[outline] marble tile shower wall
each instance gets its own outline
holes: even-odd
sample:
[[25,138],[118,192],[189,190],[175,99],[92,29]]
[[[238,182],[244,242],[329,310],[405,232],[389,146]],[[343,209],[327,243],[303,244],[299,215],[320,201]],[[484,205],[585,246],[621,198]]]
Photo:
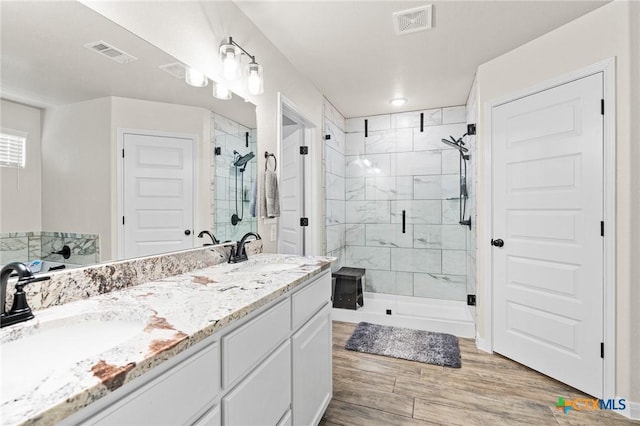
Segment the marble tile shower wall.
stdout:
[[[466,275],[467,241],[466,228],[458,224],[459,216],[459,153],[441,143],[441,139],[453,136],[459,139],[466,131],[466,118],[465,105],[428,110],[350,119],[346,119],[345,162],[345,217],[334,216],[336,223],[345,223],[346,266],[366,268],[366,291],[399,295],[459,300],[466,300],[467,288]],[[402,232],[402,211],[406,211],[406,230]],[[421,112],[424,116],[422,132],[420,126]],[[368,135],[364,134],[366,118]]]
[[[257,159],[258,155],[257,146],[256,129],[250,129],[221,115],[212,113],[212,132],[213,137],[211,153],[213,157],[211,174],[212,178],[212,210],[215,236],[221,241],[232,240],[238,240],[246,233],[257,229],[256,218],[251,215],[249,210],[253,187],[257,174]],[[238,170],[237,179],[237,203],[238,215],[242,217],[242,221],[236,225],[231,225],[231,215],[236,212],[236,168],[232,165],[234,160],[234,150],[244,155],[252,151],[256,157],[250,160],[244,173]],[[220,155],[215,154],[215,147],[220,148]],[[249,134],[247,147],[247,132]]]
[[325,226],[326,234],[324,251],[329,256],[333,256],[338,259],[332,266],[333,272],[345,265],[346,257],[345,199],[346,195],[345,160],[345,119],[340,112],[325,98],[324,103],[324,133],[325,137],[324,156],[323,160],[325,173],[324,190],[326,202],[325,207]]
[[[476,206],[477,204],[476,192],[477,180],[477,159],[476,134],[465,138],[470,157],[468,164],[467,177],[467,188],[469,197],[467,201],[467,214],[466,218],[471,218],[472,224],[472,229],[466,232],[467,237],[466,260],[467,274],[466,272],[467,284],[467,294],[476,294],[476,249],[477,245],[476,240],[477,212]],[[466,107],[466,122],[469,124],[477,122],[477,98],[476,81],[474,79]]]
[[[0,265],[16,261],[23,262],[31,261],[40,259],[73,265],[90,265],[100,262],[99,238],[98,234],[87,234],[42,231],[0,233]],[[54,254],[66,245],[72,250],[70,259],[64,259],[62,255]]]

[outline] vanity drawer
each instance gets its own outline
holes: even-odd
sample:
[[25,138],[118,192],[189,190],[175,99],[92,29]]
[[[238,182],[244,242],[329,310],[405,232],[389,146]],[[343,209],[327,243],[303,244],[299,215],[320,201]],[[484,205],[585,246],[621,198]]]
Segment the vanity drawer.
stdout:
[[301,290],[297,292],[292,296],[293,304],[293,330],[297,329],[322,307],[331,297],[331,280],[330,273],[327,272],[310,284]]
[[84,424],[101,425],[169,425],[188,424],[193,421],[192,416],[206,407],[211,405],[220,392],[220,359],[219,344],[215,343],[192,356],[96,415],[87,420]]
[[226,388],[244,375],[290,334],[291,305],[288,298],[222,338],[223,368],[223,386]]
[[230,426],[276,426],[288,410],[291,404],[291,346],[288,340],[257,367],[231,392],[222,399],[223,419],[223,424]]

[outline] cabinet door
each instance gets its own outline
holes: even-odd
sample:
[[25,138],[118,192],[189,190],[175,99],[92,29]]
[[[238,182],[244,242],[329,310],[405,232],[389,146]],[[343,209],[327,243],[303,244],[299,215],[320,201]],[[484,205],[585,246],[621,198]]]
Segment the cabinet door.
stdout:
[[288,340],[262,363],[257,366],[236,388],[222,399],[223,414],[223,424],[230,426],[267,426],[276,425],[291,405],[291,346]]
[[291,307],[289,298],[281,302],[260,315],[222,338],[223,364],[223,385],[226,389],[240,378],[245,376],[253,367],[289,335],[291,330],[290,323]]
[[218,405],[211,409],[197,421],[195,422],[193,426],[221,426],[221,415],[220,406]]
[[219,345],[215,343],[182,362],[157,378],[128,395],[107,409],[84,422],[82,424],[104,425],[134,425],[141,426],[148,425],[152,426],[165,425],[169,426],[192,423],[194,415],[205,407],[212,404],[220,390],[220,364]]
[[292,337],[293,367],[293,425],[317,425],[321,418],[332,396],[332,328],[330,312],[331,312],[329,303]]

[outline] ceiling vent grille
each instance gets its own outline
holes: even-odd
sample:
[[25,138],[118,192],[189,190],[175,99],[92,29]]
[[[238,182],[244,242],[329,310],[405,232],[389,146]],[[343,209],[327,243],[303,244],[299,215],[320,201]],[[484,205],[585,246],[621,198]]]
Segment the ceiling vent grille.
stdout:
[[159,68],[163,70],[178,79],[184,80],[185,78],[186,70],[185,65],[179,62],[174,62],[176,63],[171,63],[159,66]]
[[102,55],[112,60],[121,64],[126,64],[137,60],[138,58],[128,54],[103,41],[99,41],[86,44],[83,46],[94,52]]
[[400,35],[427,30],[432,28],[432,4],[405,10],[393,13],[393,17],[396,34]]

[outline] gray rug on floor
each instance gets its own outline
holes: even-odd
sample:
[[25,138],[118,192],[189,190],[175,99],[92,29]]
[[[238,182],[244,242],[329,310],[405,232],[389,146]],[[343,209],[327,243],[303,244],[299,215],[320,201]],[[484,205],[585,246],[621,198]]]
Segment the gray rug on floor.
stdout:
[[404,328],[378,325],[365,322],[360,322],[346,344],[346,349],[361,352],[375,354],[438,365],[457,368],[461,368],[461,358],[457,337],[449,334],[415,330]]

